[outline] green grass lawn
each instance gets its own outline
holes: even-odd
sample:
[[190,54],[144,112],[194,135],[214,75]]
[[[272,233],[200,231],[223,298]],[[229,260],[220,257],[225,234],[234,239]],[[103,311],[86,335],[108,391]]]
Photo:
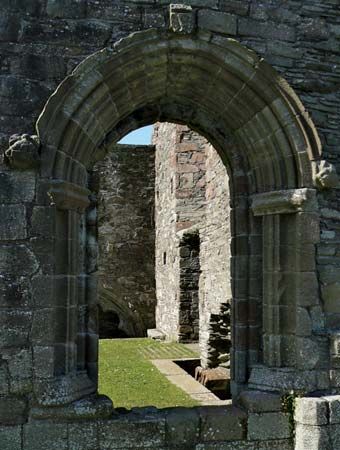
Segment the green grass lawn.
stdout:
[[148,339],[123,339],[101,340],[99,346],[99,392],[111,398],[115,407],[122,407],[130,409],[132,407],[154,406],[160,408],[175,406],[182,406],[191,407],[199,404],[183,391],[168,381],[149,360],[154,359],[169,359],[197,357],[198,355],[183,345],[175,343],[163,343]]

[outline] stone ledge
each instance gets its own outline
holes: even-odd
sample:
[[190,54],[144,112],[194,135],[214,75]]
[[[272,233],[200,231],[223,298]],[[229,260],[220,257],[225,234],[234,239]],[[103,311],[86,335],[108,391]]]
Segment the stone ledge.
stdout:
[[261,216],[277,214],[290,214],[300,212],[315,211],[317,207],[316,198],[316,190],[304,188],[302,189],[296,189],[275,191],[257,194],[252,196],[252,203],[251,207],[255,216]]
[[78,185],[64,181],[55,180],[57,181],[51,181],[48,193],[50,197],[58,209],[65,210],[85,210],[90,204],[89,196],[92,192],[87,189]]

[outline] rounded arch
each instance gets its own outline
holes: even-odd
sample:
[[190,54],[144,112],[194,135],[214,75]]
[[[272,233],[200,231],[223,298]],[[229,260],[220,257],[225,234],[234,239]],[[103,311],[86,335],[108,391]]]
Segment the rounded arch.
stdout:
[[48,101],[37,123],[37,131],[43,144],[44,173],[53,178],[65,180],[82,185],[86,182],[86,171],[96,160],[100,159],[107,146],[118,140],[126,133],[141,126],[158,121],[173,121],[187,124],[208,138],[233,170],[227,148],[232,137],[242,155],[249,191],[253,193],[289,188],[312,186],[312,173],[310,161],[320,157],[320,144],[314,127],[305,109],[292,89],[265,61],[233,39],[211,34],[182,35],[169,32],[150,30],[136,33],[89,57],[62,83]]

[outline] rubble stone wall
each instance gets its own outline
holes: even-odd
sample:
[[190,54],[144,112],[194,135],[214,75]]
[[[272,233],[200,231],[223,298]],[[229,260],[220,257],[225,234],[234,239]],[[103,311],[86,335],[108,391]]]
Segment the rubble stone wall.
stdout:
[[[231,301],[230,250],[231,241],[229,180],[225,166],[216,151],[205,138],[184,126],[166,123],[156,125],[153,141],[156,146],[156,229],[157,240],[156,251],[157,318],[156,325],[168,338],[183,341],[199,339],[203,366],[215,366],[227,359],[230,347],[230,305]],[[196,237],[199,243],[195,251],[190,250],[188,242]],[[164,265],[164,245],[172,258]],[[198,305],[198,310],[193,317],[190,303],[195,310]],[[194,331],[199,319],[199,333]],[[167,266],[173,262],[169,271]],[[223,354],[224,360],[219,359]]]
[[201,238],[201,267],[202,275],[200,285],[200,305],[201,361],[203,366],[213,367],[219,364],[229,362],[230,340],[230,316],[232,295],[230,262],[231,258],[231,215],[230,202],[229,179],[226,168],[218,154],[211,145],[207,144],[205,149],[206,159],[205,221],[202,225]]
[[[154,221],[155,151],[153,146],[140,146],[116,145],[104,160],[96,164],[93,176],[96,180],[98,219],[98,244],[99,248],[98,265],[99,285],[98,289],[100,313],[99,318],[99,337],[145,336],[147,329],[155,327],[155,236]],[[114,325],[114,314],[118,315],[118,324]]]

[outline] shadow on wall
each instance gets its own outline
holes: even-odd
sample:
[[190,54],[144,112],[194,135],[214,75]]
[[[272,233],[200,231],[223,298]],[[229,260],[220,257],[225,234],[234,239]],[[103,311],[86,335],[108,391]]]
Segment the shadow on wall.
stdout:
[[126,338],[129,337],[124,330],[120,329],[120,323],[121,321],[118,314],[113,311],[104,312],[102,308],[99,305],[99,324],[100,322],[99,337],[101,339]]

